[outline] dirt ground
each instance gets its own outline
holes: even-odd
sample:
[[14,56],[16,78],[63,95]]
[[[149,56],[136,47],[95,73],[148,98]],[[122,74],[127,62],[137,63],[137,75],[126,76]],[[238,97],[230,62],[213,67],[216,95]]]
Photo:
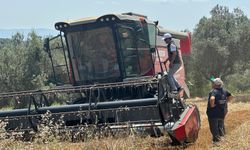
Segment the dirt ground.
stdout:
[[[204,100],[199,100],[197,101],[193,100],[190,102],[197,104],[200,110],[201,116],[201,129],[199,133],[199,137],[197,141],[193,144],[186,148],[189,150],[208,149],[214,148],[212,149],[250,149],[250,145],[247,143],[250,143],[250,135],[246,135],[246,137],[243,136],[247,133],[240,130],[242,127],[246,130],[250,130],[250,102],[235,102],[229,103],[229,112],[225,120],[226,132],[227,134],[224,140],[221,142],[219,147],[213,147],[212,143],[211,142],[212,137],[210,132],[209,129],[207,117],[205,113],[206,111],[206,101]],[[240,138],[245,138],[245,140],[241,141],[243,140]]]

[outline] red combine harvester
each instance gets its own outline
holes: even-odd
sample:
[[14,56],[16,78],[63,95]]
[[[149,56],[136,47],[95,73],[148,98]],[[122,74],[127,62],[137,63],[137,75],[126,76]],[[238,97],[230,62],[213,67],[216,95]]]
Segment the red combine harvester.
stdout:
[[[123,14],[110,14],[102,16],[73,21],[59,22],[55,24],[55,28],[61,33],[57,36],[49,39],[45,39],[45,49],[51,61],[56,87],[48,90],[39,90],[4,93],[0,94],[0,99],[5,100],[14,99],[20,103],[26,104],[24,108],[0,111],[0,120],[8,122],[4,130],[11,131],[37,131],[43,114],[50,112],[54,122],[62,118],[63,114],[64,129],[75,130],[82,126],[91,125],[95,125],[98,127],[107,126],[111,129],[130,128],[149,128],[156,133],[163,132],[168,133],[174,144],[180,144],[196,141],[200,127],[200,118],[198,108],[194,105],[189,105],[185,104],[185,100],[189,95],[189,90],[185,83],[185,77],[184,66],[174,75],[185,89],[175,95],[169,93],[170,89],[167,78],[167,69],[161,62],[168,58],[167,53],[166,44],[161,39],[164,33],[168,32],[172,34],[175,42],[179,48],[180,54],[189,54],[191,45],[189,33],[169,31],[157,26],[158,22],[149,21],[146,16],[132,13],[125,13]],[[52,101],[56,99],[61,105],[53,105]],[[67,78],[58,72],[58,70],[63,71]],[[58,61],[58,56],[62,56],[61,60],[60,64]],[[67,79],[69,84],[62,84]],[[53,56],[57,56],[57,60]]]

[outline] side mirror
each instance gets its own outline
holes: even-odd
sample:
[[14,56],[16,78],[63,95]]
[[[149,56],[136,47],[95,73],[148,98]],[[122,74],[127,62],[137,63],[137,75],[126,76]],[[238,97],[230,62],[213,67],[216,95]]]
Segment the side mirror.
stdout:
[[44,49],[48,54],[50,51],[50,47],[49,40],[50,42],[49,38],[45,38],[44,43]]
[[154,21],[155,26],[158,26],[159,22],[158,20],[156,21]]

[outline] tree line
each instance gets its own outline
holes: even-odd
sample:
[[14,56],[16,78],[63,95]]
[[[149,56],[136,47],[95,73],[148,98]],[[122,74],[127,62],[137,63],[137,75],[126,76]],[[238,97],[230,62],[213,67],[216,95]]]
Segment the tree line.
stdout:
[[45,81],[46,81],[48,76],[45,72],[50,63],[43,49],[43,39],[34,32],[30,32],[26,40],[22,34],[18,33],[14,35],[9,39],[1,39],[0,42],[0,89],[1,93],[5,92],[9,92],[26,90],[37,89],[45,85]]
[[188,80],[192,83],[191,90],[194,96],[205,96],[211,88],[209,78],[213,76],[222,78],[225,84],[225,87],[230,90],[234,93],[247,93],[250,88],[250,68],[249,64],[250,60],[249,58],[250,54],[250,21],[244,13],[243,11],[236,7],[231,13],[228,7],[216,5],[210,12],[211,17],[204,17],[200,19],[193,32],[192,37],[192,50],[193,50],[188,63],[187,64],[187,69]]
[[[184,63],[186,67],[187,78],[186,79],[189,87],[193,96],[206,96],[210,88],[209,78],[213,76],[216,77],[220,77],[224,80],[226,88],[227,88],[233,92],[243,93],[247,93],[250,88],[250,57],[250,21],[243,11],[237,8],[230,12],[229,7],[216,5],[210,12],[210,16],[201,18],[192,33],[192,53],[188,56],[184,56]],[[48,85],[54,81],[50,61],[48,55],[43,48],[43,38],[39,36],[34,32],[31,32],[25,40],[23,34],[17,33],[9,39],[0,39],[0,93],[15,91],[31,90],[36,89],[40,89]]]

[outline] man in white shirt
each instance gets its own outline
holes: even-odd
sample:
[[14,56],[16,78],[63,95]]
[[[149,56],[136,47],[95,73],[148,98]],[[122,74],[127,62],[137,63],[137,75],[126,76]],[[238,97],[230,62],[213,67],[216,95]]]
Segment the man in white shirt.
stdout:
[[171,88],[172,93],[178,93],[181,89],[181,87],[178,82],[174,77],[174,73],[181,67],[181,63],[182,63],[180,59],[179,53],[177,47],[172,40],[172,35],[169,33],[165,33],[162,39],[166,42],[167,46],[168,53],[168,57],[164,62],[166,65],[167,61],[169,61],[169,65],[168,80],[169,84]]

